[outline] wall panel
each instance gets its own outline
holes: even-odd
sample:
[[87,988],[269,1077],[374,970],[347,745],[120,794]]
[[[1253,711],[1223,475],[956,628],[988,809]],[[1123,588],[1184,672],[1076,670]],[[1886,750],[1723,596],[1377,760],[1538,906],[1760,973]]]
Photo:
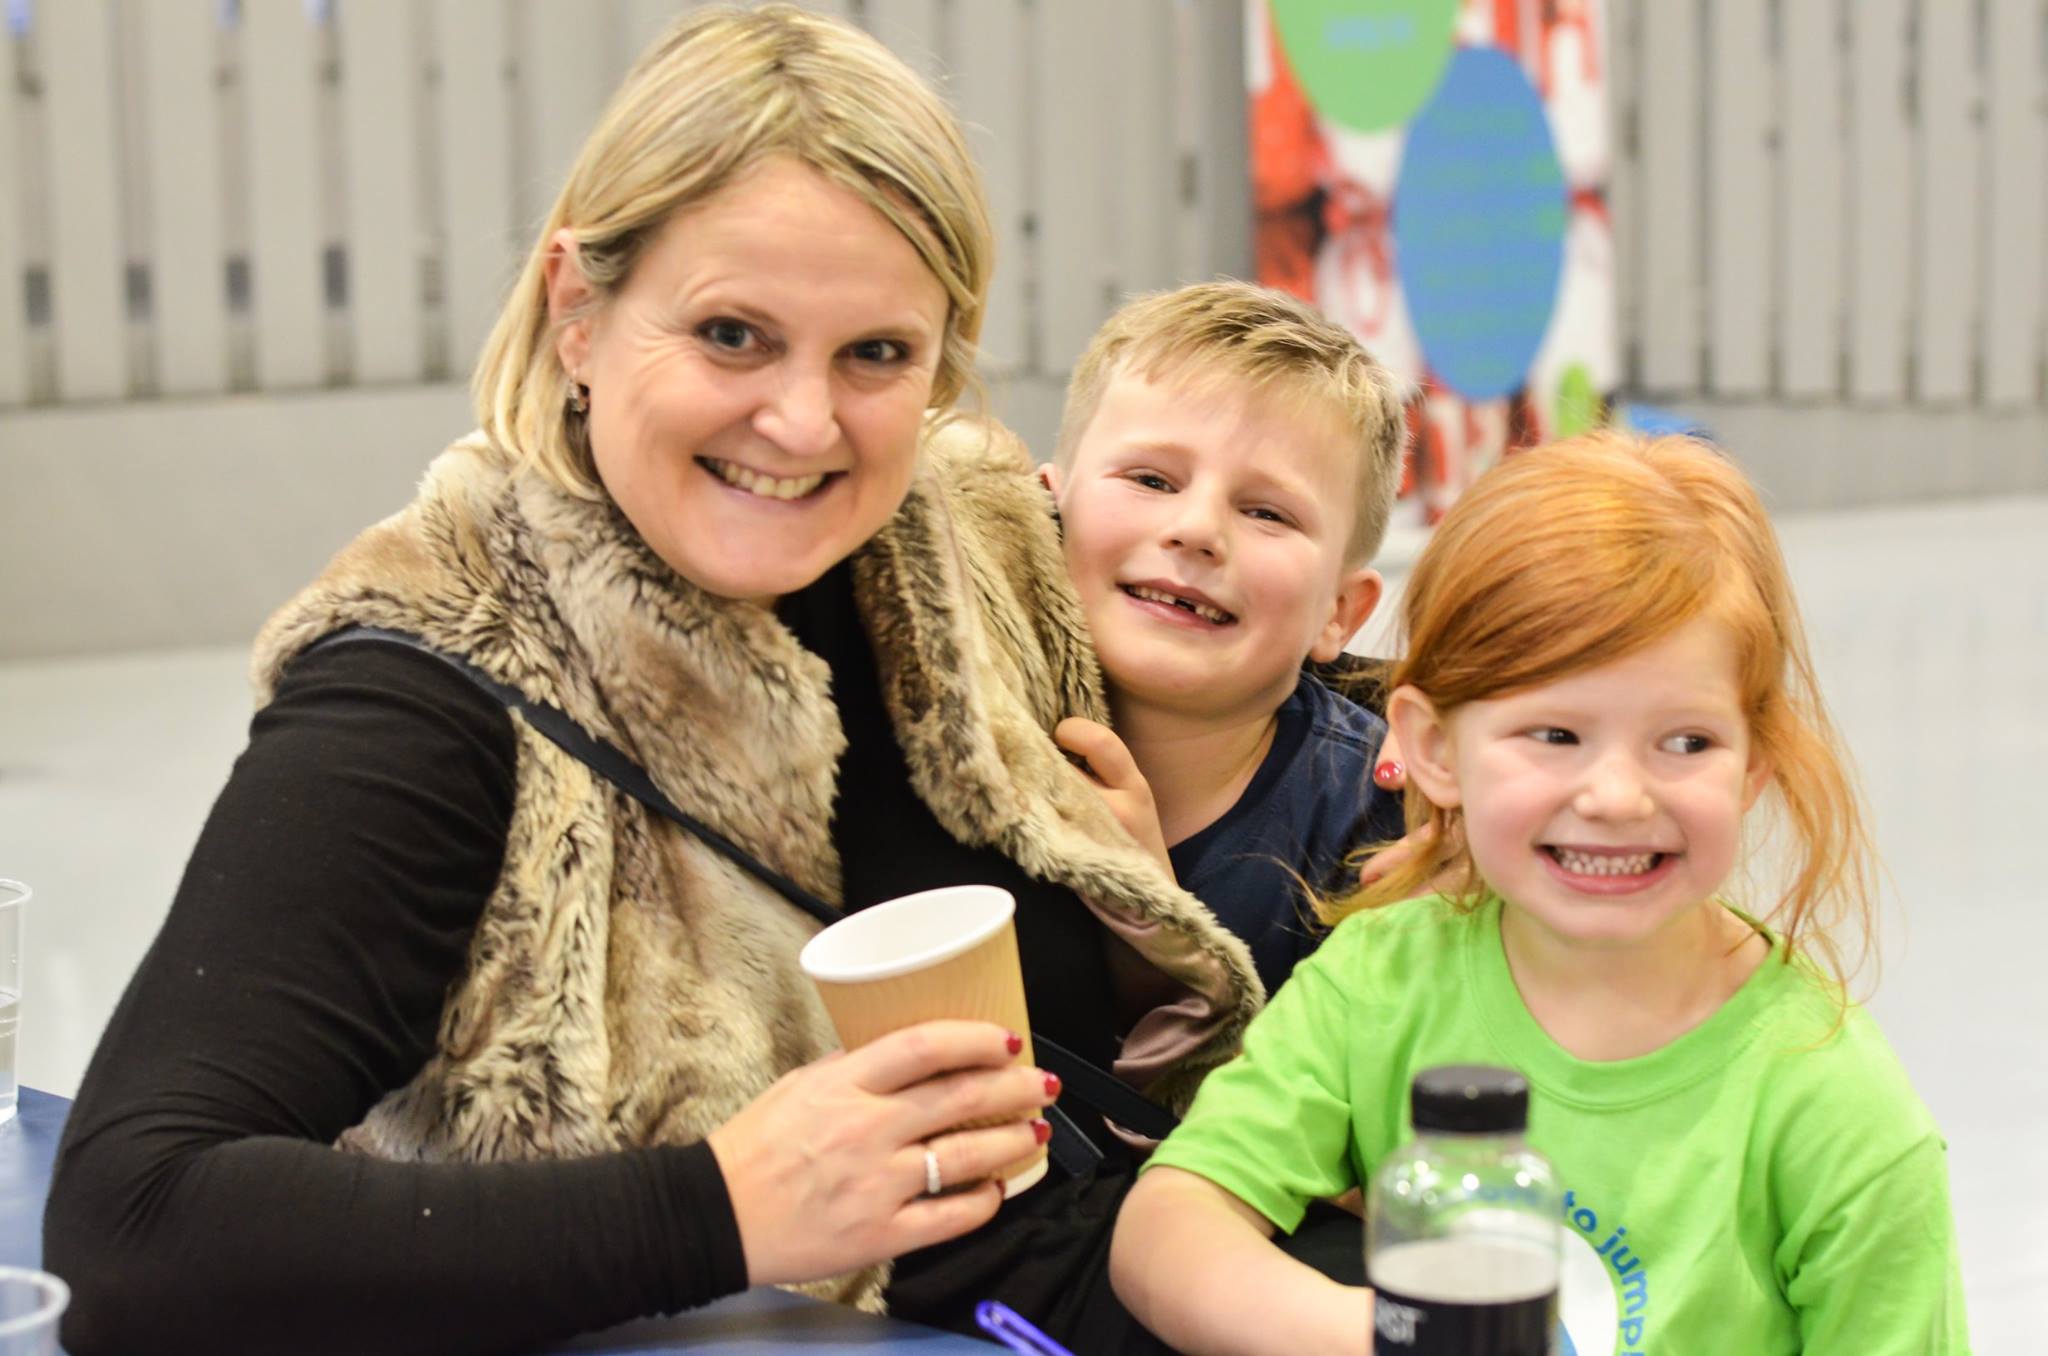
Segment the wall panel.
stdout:
[[348,303],[354,340],[353,368],[356,380],[372,384],[420,380],[425,374],[422,272],[424,245],[419,139],[422,80],[414,8],[368,0],[348,0],[338,10],[346,172]]
[[239,47],[248,163],[255,370],[259,387],[287,389],[322,384],[326,372],[322,270],[326,232],[322,209],[315,97],[321,75],[316,69],[314,29],[301,0],[243,0]]
[[2048,7],[2039,0],[1988,0],[1986,93],[1988,101],[1984,172],[1987,249],[1977,293],[1984,315],[1984,400],[2003,410],[2041,404],[2044,398],[2044,340],[2048,340],[2048,213]]
[[127,368],[120,225],[122,214],[115,110],[121,90],[114,67],[115,42],[110,9],[102,0],[75,0],[62,4],[45,4],[37,12],[49,153],[51,240],[50,277],[53,303],[59,399],[68,400],[112,399],[127,393]]
[[1718,0],[1710,9],[1707,97],[1706,292],[1708,375],[1713,390],[1722,396],[1761,396],[1771,384],[1772,315],[1777,276],[1772,236],[1759,226],[1774,219],[1776,58],[1767,33],[1766,0]]
[[228,383],[225,204],[218,69],[221,46],[216,5],[208,0],[158,0],[135,11],[143,30],[141,94],[146,106],[146,168],[150,226],[148,246],[153,305],[158,388],[166,394],[195,395],[222,392]]
[[1907,0],[1857,0],[1849,9],[1848,43],[1851,110],[1849,143],[1851,272],[1849,281],[1848,360],[1851,396],[1865,403],[1895,403],[1905,400],[1910,302],[1915,274],[1911,248],[1914,183],[1911,130],[1907,119]]
[[1779,305],[1776,312],[1776,339],[1779,356],[1779,394],[1805,400],[1831,397],[1840,390],[1843,376],[1843,345],[1845,186],[1843,144],[1846,131],[1842,38],[1845,0],[1802,0],[1779,8],[1783,44],[1777,74],[1781,111],[1776,240]]

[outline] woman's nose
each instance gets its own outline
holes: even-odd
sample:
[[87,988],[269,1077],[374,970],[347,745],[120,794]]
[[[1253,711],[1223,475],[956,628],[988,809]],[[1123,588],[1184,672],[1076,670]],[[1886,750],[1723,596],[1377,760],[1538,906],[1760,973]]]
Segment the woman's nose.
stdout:
[[816,457],[831,451],[840,439],[833,388],[829,371],[808,371],[785,367],[754,419],[755,432],[792,457]]
[[1656,811],[1647,780],[1633,758],[1621,751],[1615,751],[1600,758],[1590,766],[1574,800],[1574,811],[1584,819],[1629,822],[1648,818]]

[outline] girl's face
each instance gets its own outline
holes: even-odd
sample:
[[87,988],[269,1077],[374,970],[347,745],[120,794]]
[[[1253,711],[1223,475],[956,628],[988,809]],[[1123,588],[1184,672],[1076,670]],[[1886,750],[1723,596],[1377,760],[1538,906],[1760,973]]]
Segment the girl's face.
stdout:
[[901,505],[914,471],[921,422],[932,392],[949,305],[943,286],[896,226],[852,192],[793,160],[771,160],[671,220],[655,235],[617,295],[588,316],[589,292],[565,247],[549,261],[550,308],[559,321],[558,353],[566,371],[589,388],[589,434],[598,475],[618,507],[655,552],[682,576],[716,596],[765,602],[809,584],[868,540]]
[[1665,929],[1714,896],[1735,866],[1742,819],[1769,777],[1753,748],[1741,706],[1734,646],[1724,625],[1702,616],[1642,651],[1550,684],[1459,707],[1446,721],[1417,721],[1414,694],[1395,703],[1420,744],[1403,732],[1418,786],[1439,805],[1462,805],[1465,837],[1481,877],[1525,920],[1569,947],[1632,948],[1654,943]]

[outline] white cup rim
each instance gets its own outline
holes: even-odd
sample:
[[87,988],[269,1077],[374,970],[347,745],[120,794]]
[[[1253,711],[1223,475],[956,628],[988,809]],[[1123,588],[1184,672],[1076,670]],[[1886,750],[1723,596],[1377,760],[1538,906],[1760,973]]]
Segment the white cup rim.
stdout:
[[68,1306],[70,1295],[68,1284],[56,1275],[36,1269],[12,1266],[0,1266],[0,1285],[14,1280],[24,1282],[44,1292],[43,1301],[33,1312],[0,1322],[0,1337],[16,1336],[35,1331],[61,1315]]
[[[1000,887],[973,884],[940,887],[886,901],[850,914],[817,933],[803,948],[798,958],[801,967],[812,979],[830,983],[860,983],[886,979],[926,969],[970,951],[1000,930],[1014,916],[1014,896]],[[928,906],[934,898],[948,895],[965,896],[964,904],[981,907],[983,914],[966,929],[918,951],[897,955],[886,961],[864,964],[836,963],[829,954],[844,943],[848,935],[886,926],[895,913]]]
[[0,908],[13,907],[26,903],[33,897],[33,891],[24,883],[15,879],[0,877]]

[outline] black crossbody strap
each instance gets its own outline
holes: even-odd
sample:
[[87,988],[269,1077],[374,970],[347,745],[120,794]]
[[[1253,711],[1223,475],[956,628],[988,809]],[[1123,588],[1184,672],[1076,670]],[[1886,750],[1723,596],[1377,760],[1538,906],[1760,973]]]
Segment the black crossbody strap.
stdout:
[[[315,641],[307,650],[355,641],[399,645],[440,659],[510,709],[518,711],[534,729],[647,808],[667,818],[710,845],[787,900],[828,926],[845,914],[752,855],[721,833],[675,805],[638,763],[611,743],[589,733],[558,707],[532,699],[460,656],[448,653],[405,631],[358,625],[336,631]],[[1034,1030],[1032,1038],[1036,1063],[1060,1078],[1066,1092],[1128,1130],[1148,1138],[1163,1139],[1177,1124],[1177,1118],[1102,1068]],[[1102,1157],[1101,1152],[1064,1113],[1052,1108],[1055,1158],[1076,1176]]]
[[791,902],[828,925],[842,916],[840,912],[748,853],[725,836],[675,805],[654,783],[642,767],[615,746],[587,732],[558,707],[531,699],[512,686],[502,683],[464,658],[441,650],[408,633],[378,627],[354,626],[321,638],[308,649],[340,643],[368,641],[400,645],[441,660],[509,708],[517,711],[540,733],[640,803],[698,836]]

